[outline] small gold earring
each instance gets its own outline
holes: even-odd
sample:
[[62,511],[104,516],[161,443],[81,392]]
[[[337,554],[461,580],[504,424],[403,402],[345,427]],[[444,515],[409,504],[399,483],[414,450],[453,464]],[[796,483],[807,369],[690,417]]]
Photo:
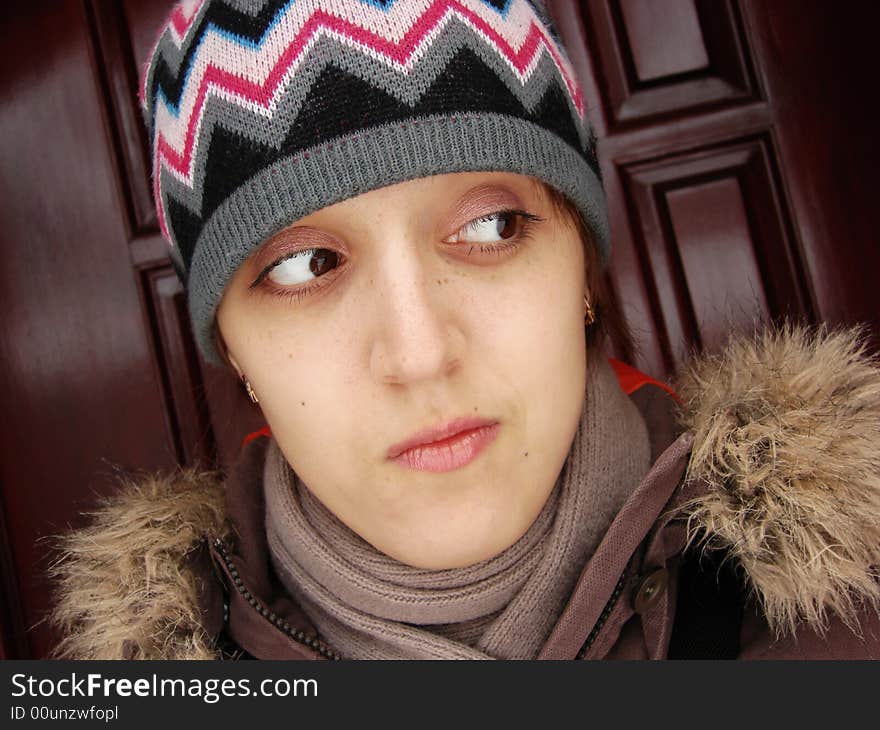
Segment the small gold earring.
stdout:
[[592,325],[595,321],[595,313],[589,300],[585,292],[584,297],[584,320],[586,325]]
[[246,390],[248,396],[250,400],[253,404],[258,404],[259,401],[250,383],[244,374],[241,375],[241,380]]

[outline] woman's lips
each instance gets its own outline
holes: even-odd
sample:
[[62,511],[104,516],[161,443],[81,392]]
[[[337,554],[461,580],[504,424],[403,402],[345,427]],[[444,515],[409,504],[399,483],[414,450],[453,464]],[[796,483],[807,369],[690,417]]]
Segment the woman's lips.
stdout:
[[446,472],[462,467],[473,460],[495,440],[501,425],[485,419],[465,418],[455,420],[441,427],[422,432],[407,440],[391,447],[388,452],[388,459],[410,469],[433,472]]

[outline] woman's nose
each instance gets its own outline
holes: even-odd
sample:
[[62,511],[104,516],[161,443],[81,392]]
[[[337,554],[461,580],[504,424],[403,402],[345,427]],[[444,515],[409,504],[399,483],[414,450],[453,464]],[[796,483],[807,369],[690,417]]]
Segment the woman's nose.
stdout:
[[370,351],[370,367],[375,381],[384,383],[407,384],[447,376],[460,365],[465,350],[465,338],[456,318],[452,296],[442,278],[431,277],[415,256],[409,256],[406,263],[399,260],[374,283],[379,285],[373,291],[376,319]]

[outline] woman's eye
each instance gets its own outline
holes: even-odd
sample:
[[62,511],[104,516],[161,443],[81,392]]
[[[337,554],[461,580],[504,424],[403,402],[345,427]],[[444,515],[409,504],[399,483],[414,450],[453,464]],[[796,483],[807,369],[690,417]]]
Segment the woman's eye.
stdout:
[[452,241],[462,241],[474,243],[491,243],[516,237],[522,215],[519,211],[500,211],[475,220],[467,224],[453,237]]
[[267,275],[270,280],[280,286],[293,286],[304,283],[319,277],[337,267],[340,262],[340,255],[334,251],[322,248],[317,248],[300,251],[279,262],[270,269]]

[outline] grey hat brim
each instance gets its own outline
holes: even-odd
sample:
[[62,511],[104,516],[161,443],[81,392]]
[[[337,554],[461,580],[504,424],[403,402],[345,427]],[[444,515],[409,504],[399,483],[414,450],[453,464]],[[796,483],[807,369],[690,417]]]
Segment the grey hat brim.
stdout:
[[214,346],[213,323],[224,289],[240,265],[267,239],[301,218],[321,208],[384,186],[428,176],[456,172],[492,171],[513,172],[538,178],[556,188],[576,204],[594,236],[604,262],[610,251],[605,198],[601,182],[581,154],[546,129],[521,119],[497,114],[467,113],[458,115],[431,116],[375,127],[299,152],[260,171],[226,199],[205,224],[196,243],[188,284],[188,305],[197,340],[208,360],[221,366],[224,362]]

